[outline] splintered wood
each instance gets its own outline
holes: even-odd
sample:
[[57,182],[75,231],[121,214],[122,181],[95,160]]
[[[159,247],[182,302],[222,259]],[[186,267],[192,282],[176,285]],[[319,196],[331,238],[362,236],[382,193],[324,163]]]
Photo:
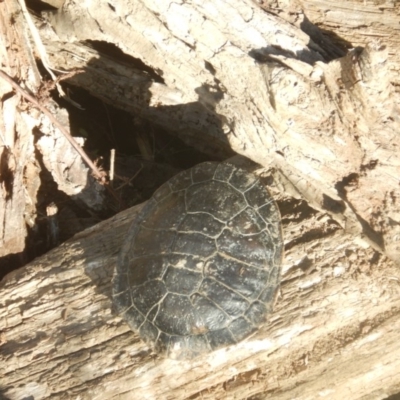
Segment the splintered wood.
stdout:
[[[398,333],[400,329],[400,274],[397,266],[400,259],[400,135],[398,79],[392,72],[398,69],[398,27],[385,21],[399,20],[396,2],[350,2],[245,0],[182,2],[93,0],[89,2],[66,2],[48,15],[48,22],[35,20],[52,69],[63,71],[80,71],[64,81],[85,89],[98,98],[152,122],[213,157],[227,158],[235,151],[268,169],[282,216],[286,252],[281,290],[271,321],[249,340],[189,362],[158,358],[111,308],[111,281],[118,252],[137,211],[130,209],[83,232],[23,268],[6,276],[0,283],[0,396],[11,399],[31,398],[130,399],[293,399],[383,399],[400,391]],[[26,105],[8,83],[0,81],[0,256],[23,257],[27,227],[34,228],[37,215],[36,198],[41,185],[40,172],[45,165],[63,192],[76,195],[92,209],[102,203],[101,194],[88,179],[84,164],[63,145],[38,111]],[[33,48],[17,0],[0,1],[1,54],[5,72],[30,92],[37,93],[40,81]],[[103,41],[121,50],[133,62],[120,61],[95,49]],[[367,38],[380,34],[390,32],[389,44]],[[50,102],[55,115],[69,119],[54,101]],[[352,36],[361,47],[347,51]],[[332,30],[329,37],[310,20]],[[342,31],[346,41],[334,35]],[[362,14],[352,13],[364,5]]]

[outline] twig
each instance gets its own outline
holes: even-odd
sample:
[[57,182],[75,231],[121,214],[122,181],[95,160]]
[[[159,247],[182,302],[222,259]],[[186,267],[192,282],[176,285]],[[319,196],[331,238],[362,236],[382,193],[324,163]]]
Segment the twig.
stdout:
[[[26,6],[25,0],[18,0],[23,15],[28,27],[37,51],[39,53],[42,63],[44,67],[50,75],[54,82],[60,96],[70,102],[78,108],[82,109],[78,103],[72,101],[64,92],[55,75],[52,70],[55,69],[50,67],[50,63],[48,57],[45,47],[43,44],[38,31]],[[66,72],[64,71],[56,70],[59,72]]]
[[104,183],[104,177],[100,171],[81,147],[74,139],[58,121],[50,112],[50,111],[39,103],[34,97],[29,94],[16,83],[9,75],[4,72],[0,70],[0,76],[5,80],[19,93],[47,116],[50,120],[61,132],[70,143],[76,150],[91,169],[94,175],[100,182]]
[[129,185],[133,179],[135,179],[138,174],[140,173],[143,168],[143,164],[141,164],[141,166],[139,170],[135,173],[133,177],[132,177],[126,182],[125,182],[117,188],[116,189],[117,191],[121,189],[127,185]]
[[109,177],[110,183],[112,186],[114,178],[115,158],[115,149],[111,149],[110,160],[110,172]]

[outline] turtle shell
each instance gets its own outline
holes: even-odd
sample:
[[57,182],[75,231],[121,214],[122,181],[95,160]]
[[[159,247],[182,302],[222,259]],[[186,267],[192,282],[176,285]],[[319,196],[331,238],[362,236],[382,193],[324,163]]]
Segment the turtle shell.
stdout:
[[123,317],[132,329],[138,331],[142,338],[153,345],[156,351],[176,359],[189,359],[225,346],[236,344],[257,330],[271,311],[279,284],[283,246],[279,211],[274,200],[256,176],[227,163],[207,162],[178,174],[159,188],[138,215],[129,231],[118,261],[113,283],[113,301],[118,313]]

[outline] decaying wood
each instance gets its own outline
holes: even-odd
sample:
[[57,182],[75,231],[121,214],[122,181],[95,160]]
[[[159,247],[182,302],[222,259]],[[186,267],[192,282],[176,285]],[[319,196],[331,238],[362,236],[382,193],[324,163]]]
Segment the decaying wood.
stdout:
[[[281,293],[270,323],[248,341],[189,363],[160,359],[112,311],[109,287],[119,248],[135,212],[131,209],[79,235],[24,268],[7,276],[0,284],[0,393],[8,398],[107,398],[194,399],[259,398],[290,399],[381,399],[400,391],[400,352],[396,335],[400,327],[399,271],[391,264],[400,260],[400,208],[399,97],[395,89],[393,40],[388,50],[384,42],[356,41],[366,47],[345,53],[307,21],[301,7],[317,15],[317,1],[262,1],[268,13],[249,0],[182,2],[114,0],[113,1],[68,2],[49,18],[49,24],[37,23],[52,66],[59,71],[85,70],[70,77],[68,82],[84,88],[105,101],[149,119],[211,154],[230,155],[233,150],[271,169],[283,218],[286,250]],[[35,201],[40,182],[32,131],[38,128],[44,134],[36,145],[61,190],[78,196],[87,191],[87,170],[81,165],[71,174],[75,160],[45,118],[28,107],[17,109],[20,99],[1,81],[1,148],[0,244],[22,252],[26,233],[25,222],[34,226]],[[9,41],[0,54],[8,73],[36,93],[40,79],[33,60],[33,51],[15,0],[0,1],[1,35]],[[115,60],[95,50],[97,41],[111,43],[133,58],[132,63]],[[342,1],[329,6],[332,11],[318,14],[318,21],[329,27],[338,20],[338,9],[353,3]],[[15,28],[5,32],[6,16],[12,16]],[[16,45],[21,53],[17,67],[11,55]],[[55,113],[68,119],[55,103],[51,103]],[[340,18],[345,28],[351,19]],[[12,176],[11,192],[6,176]]]
[[70,134],[66,130],[56,118],[32,96],[24,90],[5,73],[2,71],[0,71],[0,78],[8,82],[16,92],[29,101],[44,114],[48,117],[52,124],[62,133],[65,138],[78,154],[87,164],[91,168],[93,173],[97,179],[101,181],[105,177],[94,164],[81,147]]
[[[31,133],[32,125],[25,113],[19,113],[17,108],[20,101],[19,96],[13,96],[11,86],[5,81],[0,78],[0,95],[1,99],[0,110],[0,257],[10,255],[19,255],[23,258],[22,253],[25,247],[25,240],[27,232],[27,226],[32,226],[32,222],[29,217],[33,213],[30,209],[31,202],[27,201],[27,197],[35,197],[38,189],[38,181],[31,178],[29,186],[24,184],[25,175],[36,175],[39,167],[32,158],[33,148],[33,138]],[[13,2],[1,2],[0,7],[0,33],[2,41],[0,53],[1,63],[1,68],[8,68],[8,72],[24,80],[26,87],[33,91],[37,90],[40,81],[40,77],[36,66],[31,68],[27,66],[32,65],[33,56],[27,35],[17,4]],[[26,214],[20,211],[26,209]],[[18,57],[13,56],[18,52]],[[14,135],[17,130],[19,135]],[[26,66],[25,70],[21,65]]]
[[329,0],[299,0],[300,7],[308,18],[323,29],[334,33],[337,37],[349,42],[353,47],[362,46],[374,39],[380,40],[384,46],[386,46],[391,57],[388,61],[389,68],[394,72],[391,77],[393,83],[398,86],[400,82],[398,72],[400,64],[400,55],[398,51],[400,44],[398,17],[400,10],[400,6],[399,2],[391,0],[386,0],[379,2],[371,0],[357,1],[349,0],[337,2],[333,5]]
[[286,252],[281,293],[271,320],[257,335],[242,343],[190,362],[175,361],[159,358],[129,329],[124,321],[112,314],[110,282],[120,245],[136,210],[128,210],[82,233],[24,268],[9,275],[0,285],[0,329],[2,333],[0,372],[3,395],[13,400],[31,396],[37,398],[67,398],[98,399],[113,398],[186,399],[243,399],[258,394],[276,399],[308,399],[326,395],[331,399],[371,399],[384,398],[399,389],[400,350],[397,337],[400,326],[400,272],[371,248],[362,248],[329,217],[289,198],[279,201],[283,215]]
[[[0,252],[1,276],[6,271],[12,269],[9,265],[22,265],[26,259],[26,247],[28,230],[34,231],[37,227],[36,220],[38,216],[37,201],[38,192],[42,184],[40,175],[43,171],[43,164],[53,175],[55,181],[64,192],[81,200],[90,208],[98,209],[103,201],[101,185],[95,183],[82,159],[49,120],[22,98],[21,93],[16,92],[12,85],[2,77],[0,81]],[[1,67],[7,75],[12,77],[15,83],[21,82],[25,92],[37,94],[41,83],[40,75],[34,58],[35,48],[30,39],[30,33],[18,2],[14,0],[6,0],[0,3]],[[47,100],[46,107],[51,110],[58,121],[68,128],[68,117],[65,110],[60,110],[54,101]],[[43,154],[43,161],[37,157],[36,149]],[[33,134],[40,130],[41,138]]]
[[[42,30],[54,68],[85,68],[85,73],[74,76],[70,81],[123,108],[133,110],[172,131],[183,139],[204,149],[222,152],[231,149],[263,165],[276,167],[313,206],[326,210],[349,232],[360,237],[396,262],[400,259],[399,191],[400,143],[399,97],[392,84],[387,47],[382,43],[369,43],[364,50],[357,48],[341,58],[327,62],[337,50],[333,43],[322,48],[300,29],[275,15],[266,12],[250,1],[218,2],[209,8],[203,4],[184,4],[128,1],[121,3],[92,2],[87,10],[68,3],[49,19],[58,36],[51,35],[49,29]],[[140,73],[126,66],[116,69],[99,54],[86,50],[80,43],[85,40],[112,43],[126,54],[141,60],[152,73],[145,71]]]

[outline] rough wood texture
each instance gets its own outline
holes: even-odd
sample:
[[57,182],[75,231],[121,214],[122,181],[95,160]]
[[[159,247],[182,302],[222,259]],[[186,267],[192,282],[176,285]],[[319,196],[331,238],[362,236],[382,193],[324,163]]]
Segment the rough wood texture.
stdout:
[[[102,98],[155,121],[206,151],[211,148],[222,153],[231,149],[263,165],[276,167],[311,204],[330,213],[347,231],[359,236],[396,262],[400,259],[399,190],[400,148],[399,97],[392,85],[387,46],[374,42],[363,49],[355,49],[342,58],[327,62],[338,49],[331,43],[322,48],[298,27],[246,0],[223,2],[182,4],[152,1],[141,2],[126,0],[122,2],[93,2],[85,9],[69,2],[55,14],[49,17],[58,35],[58,40],[44,28],[43,35],[50,50],[50,58],[56,68],[75,67],[84,68],[85,72],[72,77],[70,81],[86,88]],[[116,70],[101,55],[76,45],[86,40],[112,43],[125,53],[138,59],[146,65],[147,71],[140,73],[126,65]]]
[[[0,326],[2,344],[0,348],[0,372],[3,395],[12,400],[30,396],[56,399],[78,397],[84,399],[127,398],[172,399],[244,399],[257,394],[276,399],[310,399],[325,395],[332,399],[373,399],[384,398],[399,389],[400,356],[397,335],[400,324],[399,272],[383,257],[369,248],[362,248],[327,215],[316,212],[300,201],[285,198],[278,201],[282,210],[287,250],[281,294],[270,324],[261,329],[257,335],[242,343],[190,362],[174,361],[153,356],[149,348],[111,310],[111,279],[118,250],[136,211],[129,210],[84,232],[24,268],[9,275],[0,285]],[[295,209],[297,214],[286,212]]]
[[399,26],[399,20],[400,6],[399,2],[391,0],[376,1],[372,0],[355,1],[347,0],[333,3],[328,0],[298,0],[308,19],[319,27],[329,32],[334,32],[338,37],[351,43],[352,47],[364,46],[372,40],[377,39],[381,41],[383,45],[387,46],[390,57],[388,61],[388,66],[394,73],[391,78],[393,83],[398,86],[400,82],[398,72],[400,68],[400,56],[398,49],[400,45]]
[[[34,212],[32,208],[38,188],[37,171],[39,167],[32,156],[34,150],[32,133],[32,121],[26,112],[21,112],[17,109],[20,102],[19,96],[14,96],[11,86],[5,80],[0,79],[0,146],[0,257],[12,255],[22,258],[28,226],[32,227],[33,222],[31,217]],[[35,92],[38,88],[40,79],[36,66],[32,67],[33,56],[26,31],[24,27],[23,19],[15,2],[6,1],[0,3],[0,35],[2,39],[0,51],[1,68],[5,70],[10,74],[25,81],[26,87]],[[25,184],[25,178],[29,178],[29,185]]]
[[[42,183],[40,174],[46,169],[54,175],[54,180],[64,192],[79,199],[92,208],[99,208],[103,200],[101,195],[102,189],[89,175],[88,169],[71,145],[49,121],[47,117],[43,115],[19,94],[15,92],[9,83],[0,77],[0,255],[0,276],[14,267],[26,263],[27,255],[28,230],[36,231],[38,214],[44,210],[38,210],[37,201],[38,192]],[[28,93],[38,93],[42,81],[34,58],[36,52],[28,26],[18,2],[14,0],[6,0],[0,3],[0,58],[2,70],[11,77]],[[68,130],[68,116],[66,110],[61,110],[54,101],[42,96],[40,100]],[[43,158],[38,157],[36,149],[42,154]]]
[[[31,396],[38,398],[126,398],[195,399],[243,398],[306,399],[324,397],[335,399],[381,399],[400,391],[398,331],[400,327],[399,272],[385,256],[398,263],[400,250],[399,177],[399,97],[392,82],[393,58],[384,43],[371,42],[363,51],[356,49],[342,58],[332,59],[343,51],[328,40],[317,44],[292,19],[294,14],[265,12],[250,0],[175,2],[115,0],[67,3],[50,19],[59,36],[52,35],[50,25],[41,32],[53,66],[58,69],[84,68],[84,72],[68,79],[104,100],[151,119],[211,153],[229,154],[232,149],[270,168],[281,196],[286,252],[282,292],[270,324],[246,342],[189,363],[157,358],[111,309],[110,282],[119,248],[134,213],[131,209],[83,233],[24,268],[7,276],[0,284],[0,385],[3,395],[13,400]],[[23,173],[37,176],[35,159],[25,169],[26,149],[34,153],[32,130],[42,126],[39,114],[31,109],[15,112],[19,100],[7,86],[1,86],[3,127],[9,128],[1,146],[1,177],[12,169],[13,155],[19,164],[15,169],[12,198],[3,178],[1,182],[0,210],[3,245],[7,235],[18,242],[20,252],[25,234],[21,210],[34,203],[37,183],[29,181],[33,200],[24,198]],[[112,60],[85,46],[84,40],[110,42],[145,65],[144,69]],[[0,1],[0,20],[17,9],[15,0]],[[29,43],[18,37],[2,48],[2,57],[17,44],[29,48]],[[22,74],[9,70],[12,77],[20,76],[34,92],[36,87],[28,83],[35,70]],[[2,24],[1,37],[25,31],[22,26],[5,32]],[[349,3],[343,1],[329,5],[331,10]],[[21,65],[34,65],[28,55]],[[25,147],[11,146],[13,138]],[[5,112],[10,101],[14,112]]]

